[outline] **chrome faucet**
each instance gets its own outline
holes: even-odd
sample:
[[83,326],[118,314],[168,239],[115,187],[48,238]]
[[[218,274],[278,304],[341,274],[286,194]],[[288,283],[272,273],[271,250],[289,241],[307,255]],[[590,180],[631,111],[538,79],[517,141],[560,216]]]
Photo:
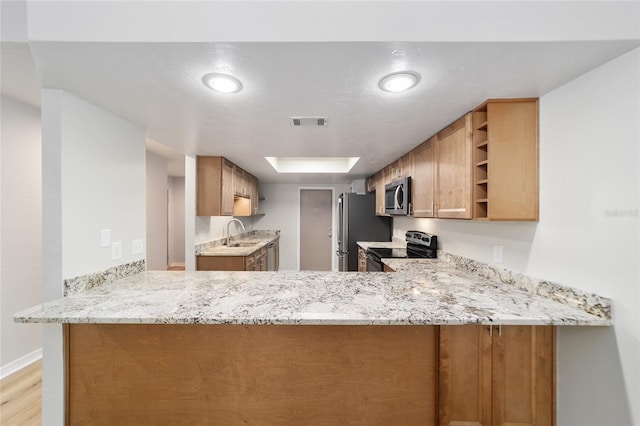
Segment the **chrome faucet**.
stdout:
[[229,227],[232,222],[238,222],[243,230],[245,230],[245,227],[243,223],[238,219],[234,218],[235,219],[231,219],[227,224],[226,229],[226,240],[225,245],[229,245],[230,241],[230,234]]

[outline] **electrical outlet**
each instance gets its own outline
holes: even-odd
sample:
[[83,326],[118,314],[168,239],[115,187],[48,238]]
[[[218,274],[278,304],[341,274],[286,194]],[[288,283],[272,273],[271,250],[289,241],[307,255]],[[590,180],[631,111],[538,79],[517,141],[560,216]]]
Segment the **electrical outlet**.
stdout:
[[144,243],[143,239],[137,239],[132,241],[132,254],[134,255],[138,255],[143,253],[144,249]]
[[111,244],[111,231],[108,229],[104,229],[100,231],[100,247],[102,248],[109,247]]
[[113,242],[111,246],[112,248],[112,260],[117,260],[122,258],[122,242],[120,241],[116,241],[118,242]]
[[501,245],[494,245],[493,248],[493,261],[498,263],[502,263],[503,259],[503,246]]

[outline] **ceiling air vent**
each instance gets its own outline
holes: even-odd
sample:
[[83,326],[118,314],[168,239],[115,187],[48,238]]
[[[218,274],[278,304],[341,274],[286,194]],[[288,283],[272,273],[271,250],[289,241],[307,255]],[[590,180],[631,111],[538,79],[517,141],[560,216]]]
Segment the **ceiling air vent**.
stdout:
[[328,117],[290,117],[291,122],[293,127],[301,127],[318,126],[323,127],[328,125]]

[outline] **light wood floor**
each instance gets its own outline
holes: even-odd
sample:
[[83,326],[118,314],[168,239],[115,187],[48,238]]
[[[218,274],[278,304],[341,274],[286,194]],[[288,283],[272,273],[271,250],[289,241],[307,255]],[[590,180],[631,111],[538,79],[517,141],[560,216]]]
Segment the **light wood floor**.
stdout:
[[0,396],[1,400],[0,413],[0,425],[7,426],[41,425],[41,384],[42,380],[41,361],[37,361],[17,372],[7,377],[0,382]]
[[185,266],[170,266],[166,269],[169,271],[183,271],[185,270]]

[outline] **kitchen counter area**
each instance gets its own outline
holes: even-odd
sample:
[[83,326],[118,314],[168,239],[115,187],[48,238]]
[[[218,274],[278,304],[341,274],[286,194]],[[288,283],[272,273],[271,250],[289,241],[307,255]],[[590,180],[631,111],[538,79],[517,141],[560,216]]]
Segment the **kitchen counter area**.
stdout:
[[280,230],[253,230],[225,238],[221,238],[196,245],[195,249],[196,259],[196,271],[277,271],[279,267],[279,246]]
[[225,244],[225,238],[214,240],[210,242],[197,245],[195,250],[196,256],[248,256],[272,242],[279,239],[280,231],[276,230],[256,230],[246,232],[230,237],[230,245]]
[[383,259],[396,273],[282,271],[278,272],[143,272],[22,311],[14,317],[19,322],[62,324],[65,349],[66,424],[306,424],[312,419],[324,424],[447,424],[467,416],[457,402],[500,395],[501,404],[517,407],[506,414],[505,421],[524,419],[530,424],[554,425],[555,383],[555,326],[611,326],[610,300],[546,282],[529,279],[452,255],[440,254],[438,259]]
[[488,324],[611,325],[609,299],[587,294],[551,283],[529,281],[521,285],[502,282],[498,275],[492,277],[472,272],[456,263],[442,259],[388,259],[384,261],[397,273],[353,273],[292,271],[255,274],[242,272],[144,272],[74,295],[40,305],[17,314],[15,320],[23,322],[74,323],[219,324]]

